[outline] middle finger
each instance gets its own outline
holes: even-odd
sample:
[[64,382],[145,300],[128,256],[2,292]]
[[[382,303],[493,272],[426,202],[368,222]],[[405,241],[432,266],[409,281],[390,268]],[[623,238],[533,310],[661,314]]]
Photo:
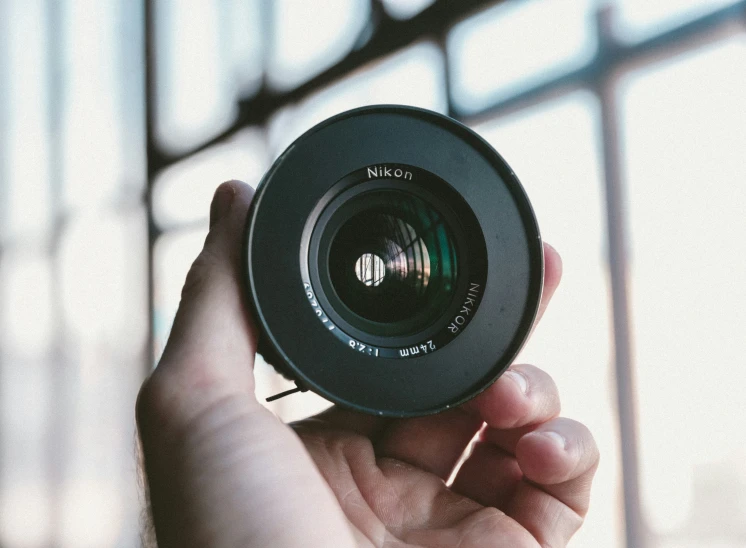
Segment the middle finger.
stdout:
[[525,425],[542,423],[558,415],[560,410],[559,397],[556,385],[548,374],[533,365],[514,365],[483,393],[461,407],[437,415],[395,422],[376,444],[377,455],[401,460],[447,479],[469,442],[479,430],[482,424],[486,422],[490,429],[514,429]]

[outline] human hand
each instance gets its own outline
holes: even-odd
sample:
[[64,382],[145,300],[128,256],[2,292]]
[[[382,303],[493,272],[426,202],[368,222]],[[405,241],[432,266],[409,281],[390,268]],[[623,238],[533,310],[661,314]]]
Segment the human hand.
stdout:
[[[287,427],[256,400],[252,372],[258,332],[243,302],[240,278],[240,241],[252,191],[243,183],[231,182],[219,186],[211,207],[210,231],[203,250],[189,272],[171,334],[158,367],[143,385],[138,399],[137,417],[156,535],[159,547],[452,547],[563,547],[581,524],[588,507],[590,487],[599,459],[594,439],[581,423],[558,417],[560,406],[556,385],[546,373],[531,365],[515,365],[487,390],[463,406],[437,415],[411,419],[382,419],[334,407],[320,414]],[[545,282],[540,314],[559,283],[561,264],[556,252],[547,246]],[[478,442],[449,486],[446,482],[470,441],[481,430]]]

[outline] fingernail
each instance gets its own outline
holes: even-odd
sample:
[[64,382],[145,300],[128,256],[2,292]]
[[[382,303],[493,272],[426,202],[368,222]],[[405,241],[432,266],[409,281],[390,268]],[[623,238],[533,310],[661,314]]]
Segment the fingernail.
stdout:
[[545,241],[544,240],[543,244],[552,250],[555,254],[559,255],[559,254],[555,247],[547,242]]
[[523,394],[527,394],[528,390],[528,382],[526,377],[522,374],[514,370],[510,370],[505,373],[505,375],[518,385],[520,389]]
[[235,197],[236,191],[231,182],[223,182],[216,190],[210,208],[210,227],[211,227],[227,214]]
[[560,434],[556,432],[552,431],[546,431],[540,432],[538,434],[550,440],[553,444],[557,445],[563,452],[566,448],[566,441],[564,437]]

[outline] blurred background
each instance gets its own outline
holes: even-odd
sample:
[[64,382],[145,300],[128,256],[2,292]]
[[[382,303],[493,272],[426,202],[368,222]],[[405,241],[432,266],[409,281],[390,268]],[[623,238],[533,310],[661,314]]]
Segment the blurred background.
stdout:
[[[742,347],[746,334],[746,3],[740,0],[317,0],[0,0],[0,547],[131,547],[140,545],[141,496],[138,489],[133,406],[139,384],[157,360],[169,332],[186,271],[203,244],[211,194],[221,181],[236,177],[255,185],[283,148],[310,126],[341,110],[373,103],[404,103],[443,112],[461,120],[489,140],[514,168],[533,201],[544,236],[564,255],[564,280],[553,304],[521,357],[550,371],[563,395],[563,414],[585,422],[596,435],[602,454],[590,514],[571,547],[726,548],[746,546],[746,362]],[[278,415],[291,420],[329,405],[308,392],[271,404]],[[262,361],[256,367],[261,399],[288,386]]]

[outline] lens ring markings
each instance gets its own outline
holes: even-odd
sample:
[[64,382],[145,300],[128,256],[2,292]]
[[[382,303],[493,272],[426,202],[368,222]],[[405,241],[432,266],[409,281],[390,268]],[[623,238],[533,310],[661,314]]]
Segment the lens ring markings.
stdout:
[[[483,237],[479,224],[468,206],[448,184],[425,170],[413,166],[397,164],[384,164],[356,169],[336,183],[322,200],[326,205],[306,222],[310,250],[301,265],[304,288],[318,318],[345,346],[371,356],[386,358],[411,358],[425,355],[441,348],[463,332],[478,308],[486,277],[486,254]],[[398,246],[407,246],[407,227],[416,224],[422,233],[429,229],[434,232],[429,240],[432,251],[447,252],[449,257],[439,257],[438,253],[430,254],[428,260],[437,263],[433,284],[428,283],[421,300],[421,310],[408,310],[417,299],[409,303],[388,302],[389,315],[394,321],[382,322],[386,312],[372,319],[361,317],[359,308],[350,302],[349,294],[365,287],[348,287],[356,280],[353,260],[357,255],[354,247],[347,253],[348,265],[343,258],[335,263],[335,245],[350,222],[372,212],[376,215],[389,215],[401,221]],[[408,209],[418,211],[424,217],[429,217],[431,227],[423,226]],[[395,321],[400,313],[411,313],[409,318]]]

